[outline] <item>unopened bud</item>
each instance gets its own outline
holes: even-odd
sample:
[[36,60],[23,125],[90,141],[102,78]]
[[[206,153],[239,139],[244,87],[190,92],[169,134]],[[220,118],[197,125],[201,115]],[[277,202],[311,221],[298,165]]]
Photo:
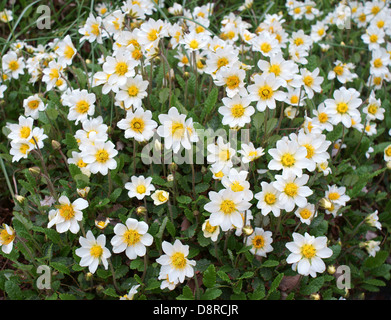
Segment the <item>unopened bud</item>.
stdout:
[[327,272],[332,275],[336,272],[336,269],[334,265],[330,265],[329,267],[328,265]]
[[333,206],[330,200],[326,198],[323,198],[319,200],[319,206],[323,209],[324,209],[328,210],[332,208]]
[[40,168],[38,167],[32,167],[28,169],[31,174],[35,175],[39,175],[41,172]]
[[89,281],[92,279],[93,275],[91,272],[88,272],[86,275],[86,280]]
[[172,172],[173,172],[177,171],[178,167],[178,165],[176,163],[172,162],[172,163],[168,165],[168,169]]
[[147,213],[147,209],[143,206],[140,206],[136,208],[136,211],[137,215],[141,216],[146,214]]
[[51,143],[54,150],[59,150],[61,148],[61,144],[57,141],[56,140],[52,140],[52,141]]
[[167,181],[169,181],[169,182],[174,180],[174,176],[171,174],[170,173],[167,177]]
[[188,80],[190,76],[190,73],[188,72],[184,72],[183,77],[186,81],[187,78]]
[[242,228],[243,233],[247,236],[251,236],[249,235],[253,234],[254,230],[252,226],[251,225],[247,225]]
[[23,204],[24,200],[25,202],[25,197],[24,197],[20,195],[15,195],[16,200],[21,204]]
[[77,188],[77,191],[78,195],[84,198],[86,198],[90,190],[90,187],[87,186],[87,187],[80,189],[81,188]]
[[318,293],[314,293],[310,295],[310,299],[313,300],[320,300],[321,298],[319,294]]
[[391,171],[391,161],[387,161],[386,165],[388,169],[390,169]]

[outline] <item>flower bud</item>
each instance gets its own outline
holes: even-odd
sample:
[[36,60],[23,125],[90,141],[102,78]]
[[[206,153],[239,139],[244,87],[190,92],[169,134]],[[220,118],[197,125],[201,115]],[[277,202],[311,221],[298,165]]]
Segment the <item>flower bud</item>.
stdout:
[[334,265],[329,265],[327,269],[327,272],[332,275],[336,272],[336,269]]
[[169,171],[173,172],[177,171],[178,167],[178,165],[176,163],[172,162],[172,163],[168,165],[168,167]]
[[41,172],[40,168],[35,166],[36,167],[32,167],[28,169],[31,174],[35,175],[39,175]]
[[61,149],[61,145],[60,142],[56,141],[57,140],[52,140],[52,141],[51,143],[54,150],[58,150]]
[[250,236],[254,231],[253,227],[251,225],[247,225],[242,228],[243,233],[247,236]]
[[87,186],[87,187],[80,189],[81,188],[77,188],[77,191],[78,195],[84,198],[86,198],[90,190],[90,187]]
[[15,195],[16,200],[21,204],[23,204],[24,200],[25,202],[25,197],[24,197],[20,195]]
[[324,209],[328,210],[332,208],[333,206],[330,200],[326,198],[323,198],[319,200],[319,206],[323,209]]
[[136,211],[137,215],[141,216],[146,214],[147,213],[147,209],[143,206],[140,206],[136,208]]
[[310,295],[310,299],[313,300],[320,300],[321,298],[319,294],[318,293],[314,293]]

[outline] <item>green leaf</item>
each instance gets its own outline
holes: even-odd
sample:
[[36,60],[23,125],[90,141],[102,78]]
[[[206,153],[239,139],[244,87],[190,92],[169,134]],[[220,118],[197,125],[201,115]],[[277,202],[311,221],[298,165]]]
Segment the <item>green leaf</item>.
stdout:
[[207,191],[209,188],[210,187],[208,183],[200,183],[195,186],[195,190],[197,194]]
[[261,266],[261,267],[272,268],[270,267],[275,267],[279,265],[279,261],[273,260],[268,260],[264,262]]
[[166,228],[169,233],[172,237],[175,237],[176,231],[175,225],[170,221],[168,219],[166,226]]
[[186,286],[183,287],[183,291],[181,295],[177,296],[176,300],[194,300],[194,296],[190,287],[186,285]]
[[112,297],[118,298],[119,296],[116,292],[114,288],[110,287],[106,289],[102,292],[105,294]]
[[22,291],[18,285],[13,281],[11,280],[9,280],[5,282],[5,291],[10,299],[13,300],[23,300],[24,298]]
[[202,109],[201,116],[201,121],[203,121],[204,120],[206,116],[210,114],[214,108],[216,104],[218,96],[218,88],[216,87],[214,87],[206,98],[204,108]]
[[216,282],[216,272],[215,267],[212,263],[205,271],[203,275],[203,283],[207,288],[211,288],[215,286]]
[[284,273],[280,273],[273,281],[268,292],[268,296],[269,295],[277,289],[284,276]]
[[116,202],[116,201],[121,194],[123,189],[122,188],[118,188],[116,189],[110,194],[109,198],[111,202]]
[[385,262],[388,256],[388,252],[384,251],[378,251],[375,257],[368,257],[364,262],[364,266],[367,268],[371,269],[379,267]]
[[309,295],[320,290],[324,283],[324,277],[319,277],[312,279],[311,279],[308,284],[308,285],[302,288],[300,292],[301,294],[305,295]]
[[180,195],[182,196],[179,196],[176,198],[179,203],[184,204],[189,204],[193,201],[192,198],[188,197],[190,196]]
[[201,300],[213,300],[219,297],[222,293],[222,291],[220,289],[216,288],[207,288],[205,292],[201,297]]
[[77,300],[75,296],[76,295],[65,293],[61,293],[60,295],[59,293],[59,298],[62,300]]
[[69,275],[70,275],[70,272],[68,267],[61,263],[57,262],[52,262],[51,261],[50,266],[61,273],[63,273]]
[[218,272],[217,270],[217,275],[224,281],[230,283],[232,283],[231,279],[229,277],[224,271],[220,270]]

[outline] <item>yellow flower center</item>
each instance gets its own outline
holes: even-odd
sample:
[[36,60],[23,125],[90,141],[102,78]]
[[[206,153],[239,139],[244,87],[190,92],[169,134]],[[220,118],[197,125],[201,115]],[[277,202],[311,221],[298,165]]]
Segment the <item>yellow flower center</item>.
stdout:
[[313,84],[314,80],[312,76],[310,75],[306,75],[308,76],[305,76],[303,80],[305,85],[309,87],[311,87]]
[[304,219],[309,219],[311,217],[312,213],[309,209],[302,209],[300,212],[300,216]]
[[328,115],[325,113],[320,113],[318,116],[319,121],[322,123],[324,123],[328,121]]
[[72,205],[66,204],[62,204],[59,209],[59,213],[65,220],[69,220],[73,218],[75,215],[75,213]]
[[152,29],[152,31],[151,29],[147,36],[147,39],[152,42],[153,41],[155,41],[158,37],[158,31],[156,29]]
[[244,190],[244,188],[238,181],[234,181],[236,182],[232,183],[231,188],[232,191],[236,192],[240,192]]
[[49,76],[51,80],[59,78],[59,73],[58,69],[54,68],[53,67],[50,71]]
[[281,69],[280,65],[276,64],[274,64],[269,67],[269,72],[272,73],[273,73],[277,76],[279,76],[281,73]]
[[302,38],[295,38],[297,39],[293,39],[295,40],[293,41],[296,46],[299,46],[304,44],[304,42]]
[[136,50],[132,51],[132,55],[133,59],[138,60],[140,60],[142,56],[142,52],[138,49],[134,49]]
[[269,205],[273,205],[276,201],[277,199],[275,195],[276,194],[270,193],[266,193],[264,197],[264,201]]
[[338,103],[337,106],[337,112],[341,114],[345,114],[348,110],[348,105],[344,102],[340,102],[342,103]]
[[383,20],[379,20],[376,25],[378,25],[376,26],[380,29],[384,27],[385,25],[385,21]]
[[178,138],[182,137],[185,131],[184,126],[182,122],[174,122],[172,125],[171,131],[173,136],[176,138]]
[[272,48],[270,44],[270,43],[265,42],[263,43],[262,43],[261,47],[261,51],[265,53],[266,53],[270,52]]
[[100,163],[104,163],[108,161],[109,157],[109,156],[108,152],[104,149],[101,149],[97,151],[95,155],[96,161]]
[[144,131],[145,125],[144,120],[140,118],[133,118],[130,124],[131,129],[134,131],[141,133]]
[[273,94],[273,91],[271,87],[267,85],[260,87],[258,91],[258,94],[262,100],[267,100],[271,98]]
[[123,239],[125,243],[129,246],[132,246],[140,242],[140,235],[138,231],[134,230],[127,230],[123,235]]
[[255,235],[257,236],[254,236],[252,240],[252,244],[255,249],[261,249],[263,248],[265,244],[265,240],[263,236],[259,235]]
[[281,158],[281,164],[285,167],[292,167],[295,163],[295,159],[293,155],[289,153],[285,153]]
[[172,266],[176,269],[181,269],[185,268],[186,264],[186,259],[183,253],[179,252],[175,252],[171,257],[171,262]]
[[223,57],[221,58],[219,58],[217,62],[217,69],[219,69],[224,66],[225,66],[229,63],[227,58]]
[[20,137],[24,139],[26,139],[30,136],[31,132],[31,128],[27,126],[25,126],[20,129]]
[[64,52],[64,56],[69,60],[72,58],[75,53],[74,49],[69,45],[68,44],[65,48]]
[[145,185],[138,185],[136,189],[137,193],[142,194],[146,192],[146,188]]
[[232,109],[231,107],[231,112],[233,117],[238,118],[242,117],[244,115],[245,109],[241,104],[235,104],[237,105],[233,105]]
[[293,183],[287,183],[284,189],[284,191],[287,195],[291,197],[295,197],[298,193],[298,187],[295,183],[291,182]]
[[304,257],[308,259],[309,259],[313,258],[316,254],[316,250],[314,246],[311,244],[306,244],[301,247],[301,252]]
[[184,64],[188,64],[189,62],[188,58],[186,58],[188,57],[184,55],[181,60],[182,63]]
[[9,63],[9,68],[11,71],[15,71],[19,69],[19,64],[17,60],[14,60]]
[[376,15],[381,10],[380,7],[375,5],[375,6],[372,7],[371,12],[372,14]]
[[87,166],[87,164],[81,159],[79,159],[77,163],[77,165],[79,168],[83,168]]
[[378,40],[378,36],[375,34],[371,34],[373,35],[370,35],[369,39],[371,43],[376,43]]
[[132,97],[134,97],[138,95],[139,91],[138,87],[134,85],[133,85],[129,87],[128,90],[128,95]]
[[86,100],[81,100],[76,103],[76,107],[75,109],[78,113],[83,114],[87,113],[89,109],[90,105],[89,104]]
[[101,257],[103,253],[103,249],[100,245],[96,244],[92,246],[90,250],[90,255],[95,258],[99,258]]
[[307,154],[306,158],[310,159],[314,156],[315,150],[315,149],[312,145],[308,144],[305,144],[304,146],[307,150]]
[[162,191],[163,192],[159,192],[158,195],[158,199],[160,202],[164,202],[167,201],[168,198],[166,197],[164,192]]
[[30,147],[28,144],[22,143],[24,144],[21,144],[19,151],[23,154],[26,154]]
[[126,63],[124,62],[120,62],[116,64],[115,69],[115,73],[116,73],[121,76],[124,76],[128,71],[128,67]]
[[328,198],[333,201],[336,200],[338,200],[340,198],[340,194],[336,192],[331,192],[330,194],[329,192]]
[[334,72],[338,75],[340,76],[341,75],[344,73],[344,68],[342,66],[338,65],[339,66],[334,67]]
[[194,40],[191,40],[189,44],[190,48],[194,50],[198,48],[199,46],[199,42],[197,40],[193,39]]
[[217,228],[217,226],[213,226],[208,222],[210,221],[207,221],[205,227],[205,231],[207,231],[209,233],[214,233]]
[[292,95],[290,99],[292,105],[293,104],[295,105],[298,104],[299,100],[299,97],[296,95]]
[[226,80],[226,84],[228,88],[232,90],[233,89],[237,88],[239,86],[240,82],[240,80],[238,76],[234,75],[233,76],[229,76]]
[[230,158],[230,153],[229,149],[225,149],[219,152],[219,159],[222,161],[228,161]]
[[372,115],[376,114],[378,110],[378,106],[372,104],[368,106],[368,113],[372,114]]
[[7,245],[11,243],[14,239],[15,238],[15,234],[9,234],[6,229],[3,229],[0,233],[0,237],[2,245]]
[[220,205],[220,209],[224,214],[229,215],[236,211],[236,207],[235,203],[231,200],[223,200],[221,204]]
[[384,153],[387,155],[385,156],[391,157],[391,146],[388,146],[384,151]]
[[39,101],[37,100],[32,100],[27,103],[27,104],[29,108],[33,110],[37,109],[39,105]]
[[91,25],[91,30],[92,34],[96,35],[94,36],[99,36],[100,32],[99,24],[96,23]]

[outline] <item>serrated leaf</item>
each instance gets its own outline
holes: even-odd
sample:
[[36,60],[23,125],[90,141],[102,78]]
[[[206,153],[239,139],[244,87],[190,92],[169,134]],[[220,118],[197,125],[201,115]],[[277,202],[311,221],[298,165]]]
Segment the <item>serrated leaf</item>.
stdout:
[[278,288],[279,285],[281,281],[284,276],[284,273],[280,273],[273,281],[270,287],[268,294],[269,295]]
[[10,299],[13,300],[20,300],[24,299],[23,293],[19,286],[13,281],[11,280],[9,280],[5,282],[5,287],[4,285],[5,291]]
[[68,267],[61,263],[56,262],[52,262],[51,261],[50,266],[61,273],[63,273],[69,275],[70,275],[70,272]]
[[219,297],[222,293],[222,291],[220,289],[216,288],[207,288],[205,292],[201,297],[201,300],[213,300]]
[[205,271],[203,275],[203,283],[207,288],[211,288],[215,286],[216,282],[216,272],[215,267],[212,263]]
[[261,266],[263,267],[270,268],[275,267],[279,265],[279,261],[273,260],[268,260],[264,262]]
[[176,300],[194,300],[194,296],[190,287],[186,285],[186,286],[183,287],[183,291],[181,295],[177,296]]

